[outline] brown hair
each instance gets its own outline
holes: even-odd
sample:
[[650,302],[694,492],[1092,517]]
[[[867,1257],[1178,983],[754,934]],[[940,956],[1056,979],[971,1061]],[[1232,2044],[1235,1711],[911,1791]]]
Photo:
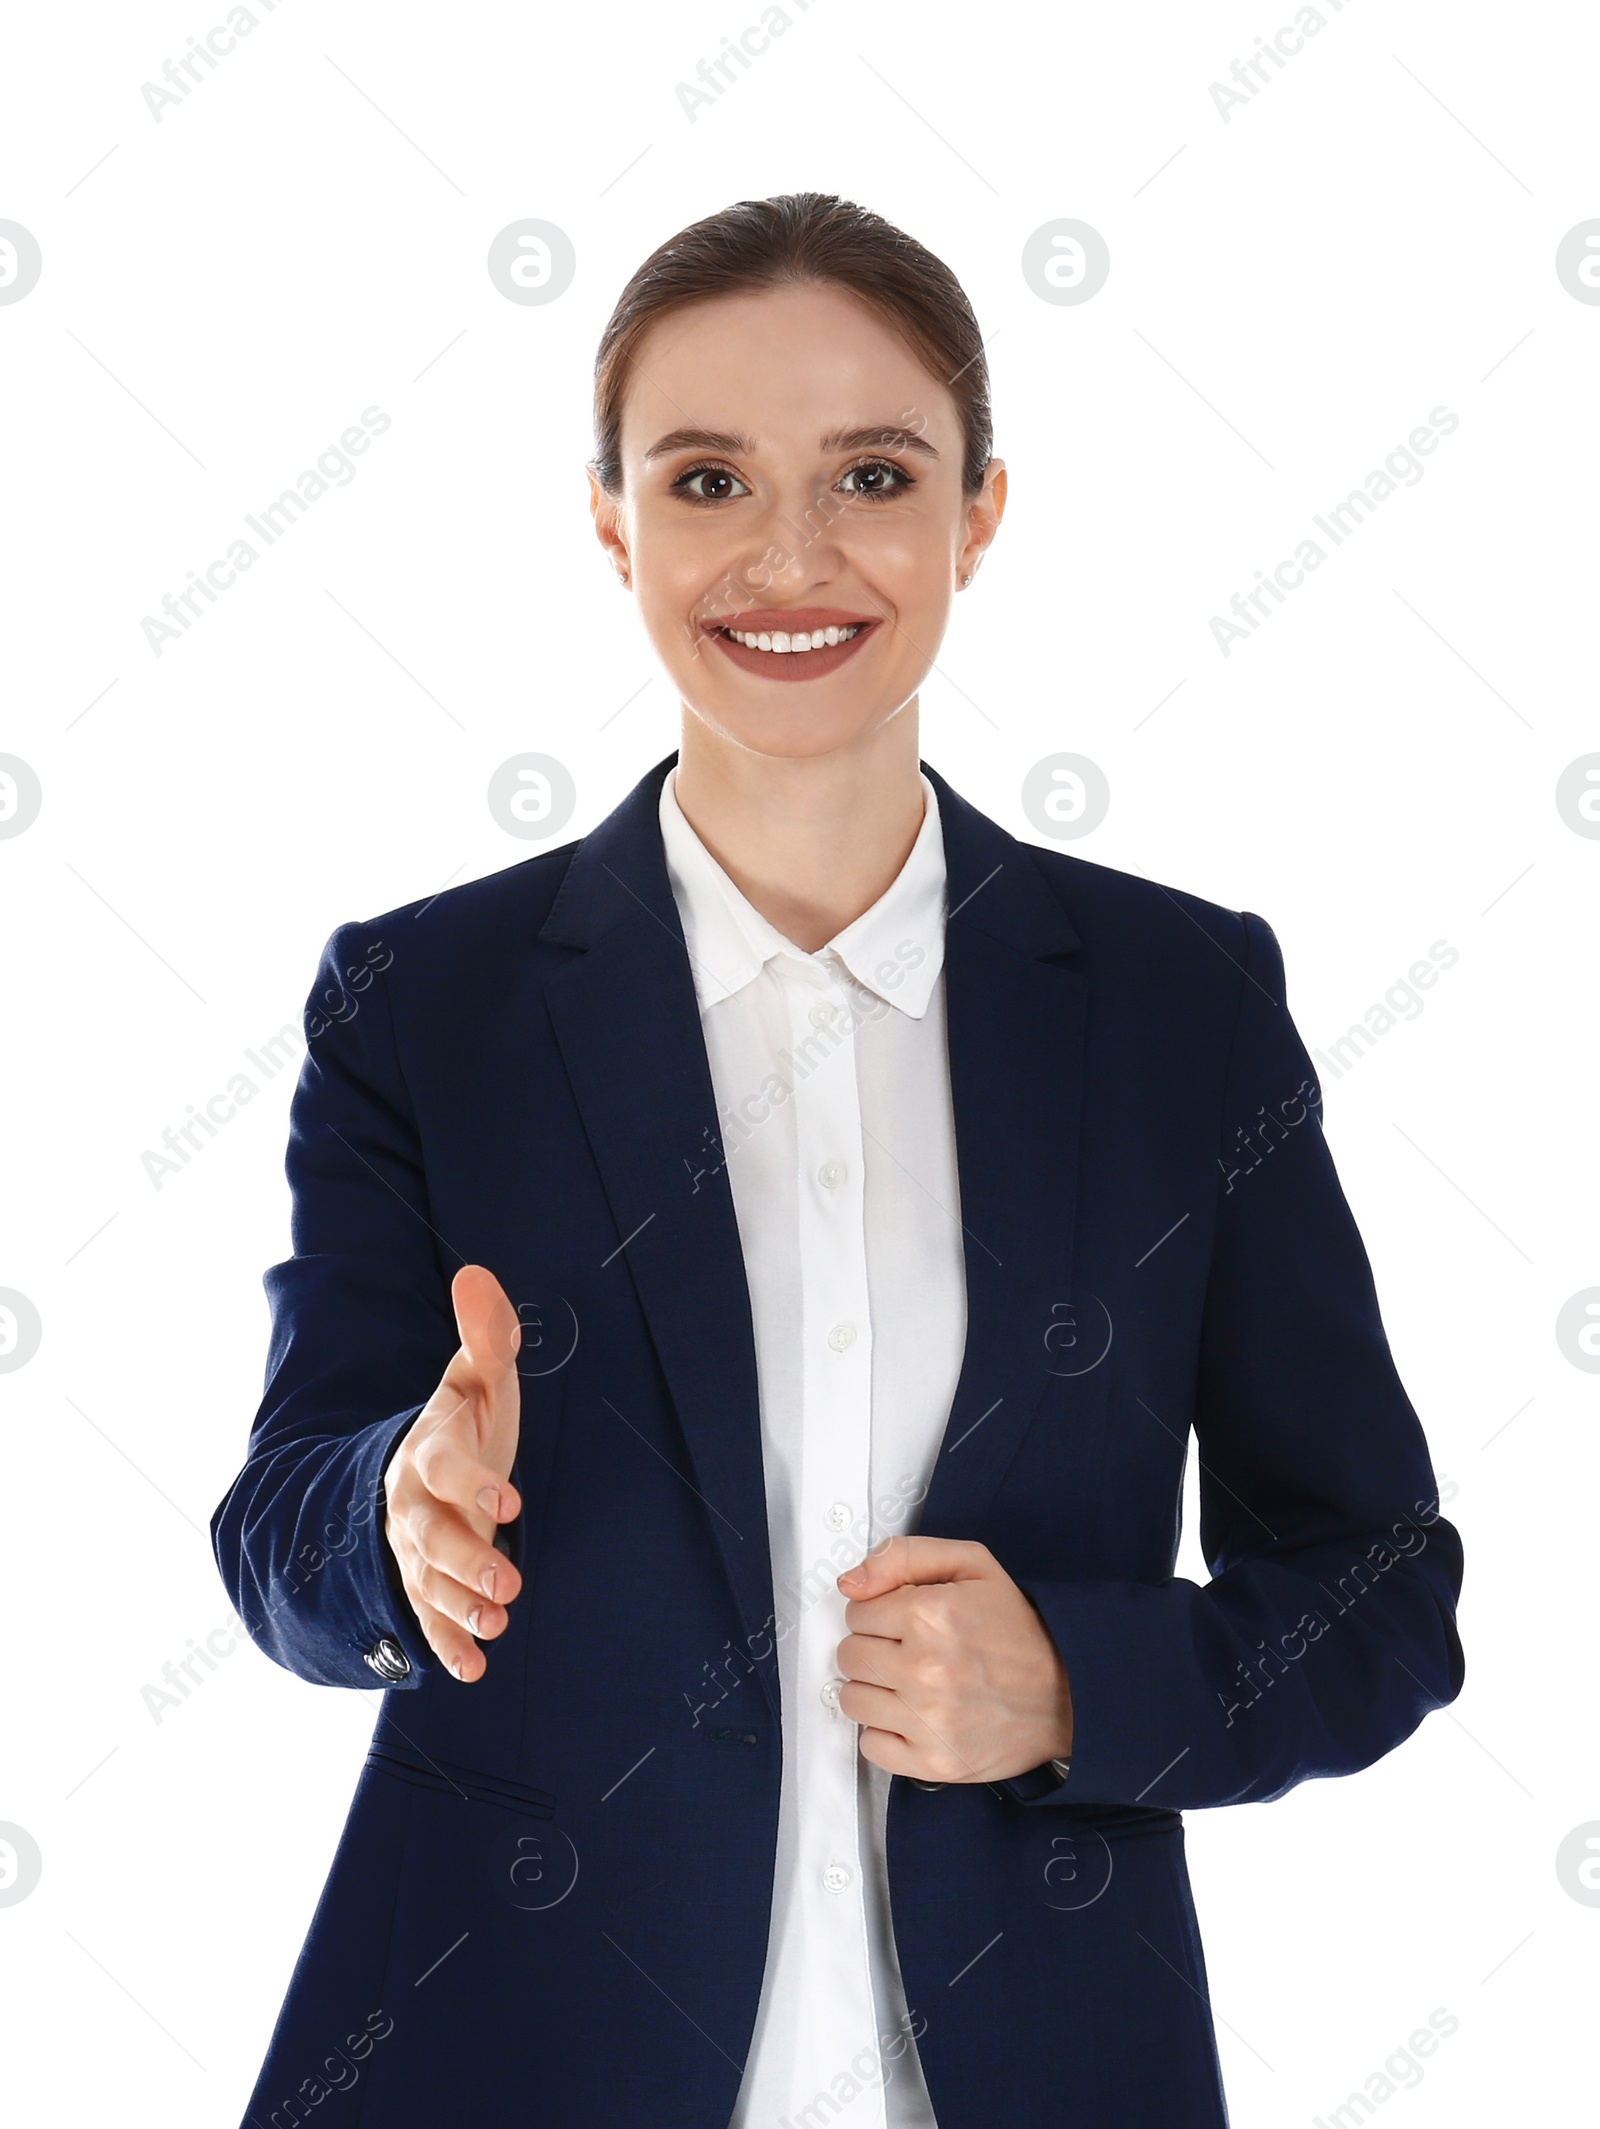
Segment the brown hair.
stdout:
[[621,490],[620,429],[625,387],[637,345],[650,325],[669,312],[720,296],[782,284],[826,283],[845,288],[874,310],[954,396],[964,435],[963,486],[969,496],[980,491],[993,442],[988,377],[981,335],[969,301],[952,271],[927,249],[881,216],[835,195],[810,192],[742,201],[689,226],[658,247],[633,274],[622,293],[600,341],[595,367],[595,471],[603,488],[613,496]]

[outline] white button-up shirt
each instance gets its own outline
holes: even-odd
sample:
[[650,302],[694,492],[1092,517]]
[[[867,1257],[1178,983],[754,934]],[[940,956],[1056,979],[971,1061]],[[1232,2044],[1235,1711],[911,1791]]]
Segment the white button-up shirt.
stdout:
[[955,1391],[966,1336],[966,1292],[943,998],[945,867],[937,797],[924,775],[925,818],[905,865],[882,897],[815,955],[800,950],[752,907],[690,827],[674,796],[675,769],[661,786],[660,817],[669,874],[690,955],[752,1304],[783,1722],[782,1783],[768,1957],[754,2038],[730,2129],[792,2129],[795,2122],[844,2119],[848,2129],[936,2129],[915,2046],[927,2009],[906,2004],[890,1919],[884,1833],[889,1777],[859,1754],[859,1728],[839,1711],[837,1649],[847,1630],[837,1576],[884,1536],[915,1529]]

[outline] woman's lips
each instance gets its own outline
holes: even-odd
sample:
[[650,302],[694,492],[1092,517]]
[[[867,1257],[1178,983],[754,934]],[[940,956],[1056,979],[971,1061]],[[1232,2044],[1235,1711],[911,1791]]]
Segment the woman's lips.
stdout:
[[[700,623],[704,632],[739,670],[765,678],[793,682],[827,677],[855,655],[879,626],[878,618],[837,609],[812,608],[787,610],[750,609]],[[763,650],[734,640],[733,631],[746,635],[813,636],[830,628],[856,631],[844,640],[801,651]]]

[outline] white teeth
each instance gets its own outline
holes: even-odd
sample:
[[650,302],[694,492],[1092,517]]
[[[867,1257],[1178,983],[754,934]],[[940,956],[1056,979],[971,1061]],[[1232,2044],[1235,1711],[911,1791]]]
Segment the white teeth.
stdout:
[[743,632],[729,629],[728,635],[745,647],[778,654],[801,653],[851,640],[861,630],[858,624],[841,627],[831,625],[825,629],[790,633],[782,631]]

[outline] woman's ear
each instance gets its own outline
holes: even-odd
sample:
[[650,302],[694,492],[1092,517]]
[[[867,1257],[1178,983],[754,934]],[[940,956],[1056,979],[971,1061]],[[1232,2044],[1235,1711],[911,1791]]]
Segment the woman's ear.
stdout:
[[966,537],[957,560],[957,579],[967,582],[975,575],[980,561],[998,531],[1005,508],[1007,477],[1004,461],[991,456],[986,465],[983,487],[966,508]]
[[602,485],[594,466],[590,464],[586,469],[590,490],[590,506],[597,536],[621,582],[627,586],[631,575],[631,563],[627,543],[622,531],[620,504]]

